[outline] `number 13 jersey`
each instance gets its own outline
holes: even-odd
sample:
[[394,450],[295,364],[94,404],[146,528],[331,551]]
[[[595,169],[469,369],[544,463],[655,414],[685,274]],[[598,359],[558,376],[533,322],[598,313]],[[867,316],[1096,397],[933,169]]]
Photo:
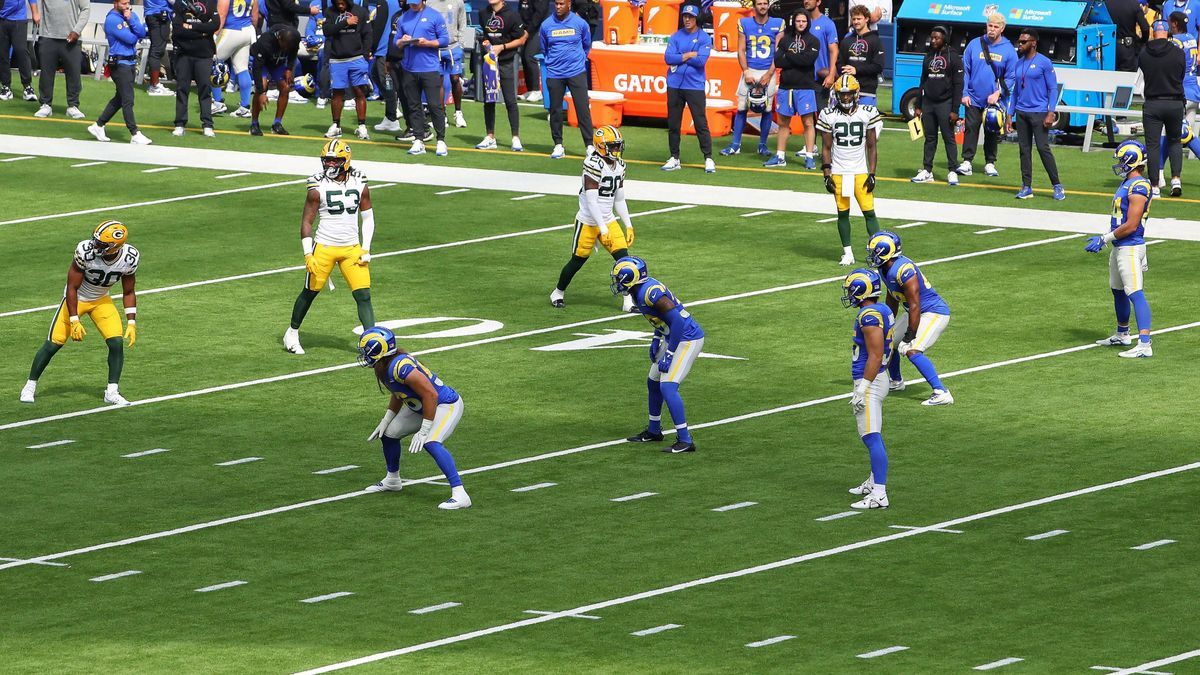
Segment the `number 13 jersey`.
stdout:
[[869,173],[866,155],[867,132],[882,119],[876,107],[859,104],[849,113],[834,104],[820,112],[816,126],[817,131],[831,134],[833,138],[832,159],[832,173],[840,175],[851,174],[865,174]]
[[619,159],[611,164],[594,152],[583,162],[583,178],[590,178],[599,184],[598,195],[598,202],[603,223],[595,223],[586,201],[586,181],[582,181],[579,197],[579,206],[576,220],[582,224],[597,226],[611,222],[615,219],[613,207],[617,190],[623,187],[626,165],[624,161]]
[[319,220],[313,237],[316,243],[328,246],[354,246],[360,243],[359,235],[358,214],[363,191],[367,184],[367,178],[356,169],[351,168],[342,182],[328,178],[322,173],[313,174],[307,181],[308,191],[317,191],[319,202]]
[[135,275],[140,261],[140,253],[136,248],[128,244],[122,246],[116,259],[110,262],[102,257],[97,250],[92,239],[80,241],[75,250],[74,263],[83,273],[83,281],[77,292],[78,299],[84,301],[95,301],[109,294],[111,287],[124,277]]

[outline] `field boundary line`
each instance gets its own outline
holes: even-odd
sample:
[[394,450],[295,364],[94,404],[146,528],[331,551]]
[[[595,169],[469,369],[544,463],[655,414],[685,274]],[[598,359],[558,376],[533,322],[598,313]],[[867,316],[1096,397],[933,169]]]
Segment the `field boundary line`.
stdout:
[[[307,670],[302,671],[297,675],[315,675],[383,660],[394,657],[467,641],[477,638],[548,622],[575,614],[592,612],[645,599],[782,568],[899,540],[925,533],[1023,510],[1200,468],[1200,461],[1186,464],[1018,503],[948,520],[916,529],[903,531],[728,572],[716,574],[617,598],[588,604],[550,614],[494,626]],[[1144,669],[1199,656],[1200,649],[1119,672],[1130,675]]]
[[[234,390],[256,385],[273,383],[357,367],[356,361],[286,374],[270,376],[247,381],[212,386],[201,389],[131,401],[129,406],[110,405],[8,423],[0,425],[1,431],[100,413],[207,394]],[[631,318],[639,315],[623,313],[557,325],[414,351],[414,355],[420,356],[528,337]],[[825,278],[688,302],[688,307],[693,307],[794,290],[841,281],[845,275]],[[1080,238],[1081,235],[1071,234],[935,259],[921,264],[927,266]]]
[[[32,564],[43,564],[50,561],[211,528],[375,493],[359,490],[337,495],[300,502],[255,512],[240,514],[219,519],[61,552],[0,563],[0,570]],[[514,459],[459,471],[461,476],[472,475],[628,443],[627,439],[621,438]],[[851,394],[845,393],[743,414],[693,425],[693,429],[708,428],[805,408],[833,401],[849,399]],[[1028,362],[1097,347],[1094,342],[1078,347],[1058,350],[965,369],[941,375],[946,378],[987,370],[1005,365]],[[441,473],[432,476],[404,481],[405,485],[428,484],[443,480]],[[1159,332],[1170,332],[1200,326],[1200,321],[1164,329]],[[909,533],[944,530],[949,527],[928,526],[904,531]],[[664,434],[674,433],[675,429],[664,429]]]
[[1116,671],[1112,675],[1133,675],[1166,665],[1186,660],[1193,658],[1200,657],[1200,649],[1198,649],[1173,656],[1147,662],[1137,666]]

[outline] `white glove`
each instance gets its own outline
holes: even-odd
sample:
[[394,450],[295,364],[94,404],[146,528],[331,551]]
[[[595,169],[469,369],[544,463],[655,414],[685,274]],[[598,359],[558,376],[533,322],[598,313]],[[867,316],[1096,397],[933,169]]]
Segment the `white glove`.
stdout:
[[911,343],[901,341],[898,346],[898,353],[901,355],[907,355],[907,352],[911,350]]
[[607,237],[609,230],[607,223],[600,223],[598,227],[599,227],[600,235],[602,237]]
[[363,252],[360,256],[356,264],[363,265],[367,265],[371,260],[371,254],[368,252]]
[[413,435],[409,448],[409,453],[416,453],[421,452],[428,436],[432,428],[433,424],[433,420],[423,420],[420,430]]
[[861,380],[855,387],[852,394],[851,403],[852,408],[855,413],[860,413],[865,410],[866,402],[866,397],[870,384],[867,380]]
[[389,409],[385,413],[381,421],[368,437],[367,442],[375,441],[382,437],[390,423],[396,415],[396,413]]

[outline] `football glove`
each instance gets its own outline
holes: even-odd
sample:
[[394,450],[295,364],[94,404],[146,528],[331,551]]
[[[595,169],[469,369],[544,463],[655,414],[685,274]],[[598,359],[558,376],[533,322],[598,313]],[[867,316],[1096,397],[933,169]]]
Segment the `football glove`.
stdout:
[[1093,236],[1089,238],[1085,247],[1085,251],[1093,253],[1098,253],[1104,248],[1105,242],[1102,236]]
[[626,242],[628,246],[632,246],[635,236],[633,225],[630,223],[626,224],[625,231]]
[[69,330],[70,338],[75,341],[82,341],[87,332],[77,316],[70,317],[70,328]]
[[916,330],[910,327],[909,327],[904,334],[902,339],[902,343],[911,343],[915,339],[916,335]]
[[658,368],[661,374],[665,374],[669,372],[673,361],[674,353],[668,349],[665,352],[661,359],[658,360]]
[[409,448],[409,453],[417,453],[423,450],[428,436],[433,426],[433,421],[427,419],[422,421],[420,430],[413,435]]
[[868,176],[864,184],[864,188],[866,192],[871,193],[875,189],[876,183],[876,178],[874,173],[868,174],[868,175]]
[[602,246],[604,246],[607,250],[611,250],[612,246],[612,241],[611,228],[606,224],[599,225],[600,233],[598,239]]
[[314,255],[310,254],[305,254],[305,265],[306,271],[310,274],[316,274],[318,270],[316,261]]
[[133,347],[136,341],[137,337],[136,324],[135,320],[129,319],[127,323],[126,329],[124,333],[124,337],[128,342],[128,347]]
[[390,423],[397,414],[388,408],[381,421],[366,440],[369,442],[380,439],[382,437]]
[[830,194],[834,194],[836,191],[836,187],[833,180],[832,176],[828,175],[824,177],[825,188]]
[[356,262],[356,264],[360,266],[364,266],[368,265],[371,259],[371,255],[368,251],[361,254]]
[[862,413],[865,409],[866,401],[866,397],[870,384],[867,380],[861,380],[855,387],[853,391],[850,403],[855,413]]
[[912,346],[911,342],[907,341],[901,341],[897,348],[899,354],[907,356],[908,351],[912,350]]
[[649,358],[651,363],[655,362],[661,346],[661,341],[660,337],[656,336],[650,341],[649,350]]

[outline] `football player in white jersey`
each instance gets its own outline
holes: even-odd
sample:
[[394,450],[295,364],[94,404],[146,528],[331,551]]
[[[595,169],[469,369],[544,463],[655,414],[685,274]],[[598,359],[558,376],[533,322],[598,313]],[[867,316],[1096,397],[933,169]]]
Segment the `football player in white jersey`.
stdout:
[[80,242],[76,247],[73,261],[68,273],[64,297],[55,313],[47,339],[34,358],[29,377],[20,394],[20,402],[34,403],[37,383],[48,363],[68,339],[82,341],[87,333],[80,319],[89,315],[108,346],[108,384],[104,394],[104,402],[122,406],[131,404],[119,392],[118,385],[123,365],[122,324],[117,310],[110,296],[110,290],[119,280],[122,286],[124,311],[128,322],[123,334],[132,348],[136,340],[136,313],[135,276],[140,260],[139,251],[127,243],[129,229],[117,220],[105,220],[96,227],[91,238]]
[[[351,290],[356,303],[359,319],[365,330],[375,325],[374,313],[371,305],[369,263],[371,258],[370,251],[375,229],[374,215],[366,176],[351,167],[351,149],[343,140],[335,139],[325,143],[321,155],[322,171],[311,176],[307,183],[307,197],[303,211],[300,234],[306,269],[305,285],[295,302],[290,325],[282,339],[286,350],[295,354],[305,354],[300,342],[298,330],[313,301],[328,279],[335,265],[339,267]],[[314,234],[313,222],[319,213],[320,218]],[[359,214],[362,220],[360,245],[359,232]]]
[[[607,125],[596,129],[593,135],[594,152],[587,156],[584,162],[571,256],[561,271],[558,284],[550,296],[551,306],[558,308],[564,308],[565,291],[575,275],[587,261],[598,240],[616,261],[627,256],[635,236],[623,189],[626,165],[622,158],[624,142],[621,132],[615,127]],[[625,295],[622,310],[633,311],[632,297]],[[624,224],[624,231],[617,223],[618,216]]]
[[876,107],[859,103],[860,86],[854,75],[844,74],[837,79],[833,88],[835,102],[819,114],[816,128],[823,138],[822,165],[826,190],[835,195],[838,229],[844,252],[838,264],[849,267],[855,263],[851,242],[850,199],[853,195],[864,215],[869,236],[879,232],[879,224],[874,209],[873,191],[876,184],[877,134],[883,120]]

